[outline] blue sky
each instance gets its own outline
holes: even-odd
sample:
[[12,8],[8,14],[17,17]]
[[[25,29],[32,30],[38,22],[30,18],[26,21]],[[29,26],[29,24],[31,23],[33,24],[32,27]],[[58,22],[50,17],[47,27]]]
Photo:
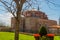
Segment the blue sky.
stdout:
[[[51,4],[52,3],[47,4],[46,0],[36,0],[39,2],[36,4],[39,4],[40,10],[40,11],[45,12],[49,19],[52,20],[56,20],[58,24],[59,21],[60,11],[60,0],[48,0],[51,2],[55,3],[55,5]],[[32,4],[34,5],[31,7],[35,8],[39,5]],[[34,1],[35,0],[33,0],[33,1]],[[31,8],[30,7],[30,9],[31,9]]]
[[[52,2],[59,5],[56,5],[56,8],[55,5],[49,4],[48,5],[43,1],[41,4],[41,11],[45,12],[47,14],[48,18],[52,20],[56,20],[58,22],[59,21],[60,11],[60,0],[55,0]],[[49,7],[50,5],[50,9]]]
[[[46,0],[36,0],[38,1],[37,4],[39,4],[40,10],[40,11],[45,12],[49,19],[52,20],[56,20],[58,24],[59,21],[60,11],[60,0],[48,0],[51,2],[55,3],[55,5],[51,4],[52,3],[47,4]],[[35,8],[39,5],[32,4],[34,5],[31,7]],[[34,1],[35,0],[33,0],[33,1]],[[27,4],[26,3],[26,5],[27,5]],[[31,8],[30,7],[30,9],[31,9]]]
[[[49,5],[44,1],[46,0],[38,0],[41,1],[37,4],[41,4],[38,6],[40,6],[40,10],[46,13],[47,15],[50,20],[56,20],[58,23],[58,21],[60,14],[60,0],[50,0],[48,1],[52,1],[56,4],[59,4],[55,6],[57,7],[53,6],[55,5],[49,4]],[[8,12],[6,12],[0,11],[0,21],[3,21],[6,25],[8,25],[6,24],[11,25],[11,19],[12,15]],[[0,6],[0,9],[4,9],[4,8]],[[35,6],[34,4],[33,6]],[[50,9],[49,7],[50,5]]]

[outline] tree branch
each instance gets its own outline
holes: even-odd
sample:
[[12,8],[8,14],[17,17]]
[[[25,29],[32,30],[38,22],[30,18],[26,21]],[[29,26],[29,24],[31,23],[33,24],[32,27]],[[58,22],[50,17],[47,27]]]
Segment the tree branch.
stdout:
[[44,0],[47,1],[45,2],[49,4],[50,3],[54,5],[55,7],[58,6],[60,7],[60,5],[57,4],[48,0]]

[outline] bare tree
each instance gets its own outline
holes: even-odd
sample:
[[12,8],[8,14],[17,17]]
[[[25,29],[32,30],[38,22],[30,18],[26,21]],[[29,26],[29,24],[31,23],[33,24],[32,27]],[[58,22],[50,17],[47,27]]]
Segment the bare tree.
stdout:
[[[27,1],[25,0],[0,0],[1,5],[0,6],[4,7],[5,10],[4,11],[10,12],[14,17],[16,19],[16,23],[15,32],[15,40],[19,40],[19,26],[21,17],[21,13],[23,5],[25,2],[28,2],[28,0]],[[29,5],[31,5],[30,3]],[[26,5],[26,7],[27,7],[27,6]],[[23,10],[24,10],[24,9],[23,8]]]
[[[16,23],[15,32],[15,40],[19,40],[19,27],[21,16],[20,17],[21,13],[22,7],[24,3],[26,0],[7,0],[9,1],[5,0],[0,0],[1,4],[2,3],[1,7],[2,5],[7,11],[11,12],[11,13],[14,17],[16,19]],[[16,14],[16,15],[15,16],[15,14]]]
[[[19,40],[19,26],[21,18],[21,12],[30,8],[31,10],[34,6],[32,5],[36,5],[38,7],[38,11],[39,9],[38,5],[41,5],[39,3],[41,2],[38,0],[0,0],[0,6],[3,7],[2,11],[6,11],[11,13],[14,17],[16,20],[16,21],[15,34],[15,40]],[[43,0],[46,1],[47,5],[49,3],[56,5],[55,3],[51,2],[48,0]]]

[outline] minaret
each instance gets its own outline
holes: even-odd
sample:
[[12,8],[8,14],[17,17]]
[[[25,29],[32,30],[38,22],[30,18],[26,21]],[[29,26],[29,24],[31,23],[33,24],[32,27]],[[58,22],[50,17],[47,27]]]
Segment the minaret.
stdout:
[[59,27],[60,25],[60,16],[59,18]]
[[39,10],[39,5],[38,7],[38,12]]

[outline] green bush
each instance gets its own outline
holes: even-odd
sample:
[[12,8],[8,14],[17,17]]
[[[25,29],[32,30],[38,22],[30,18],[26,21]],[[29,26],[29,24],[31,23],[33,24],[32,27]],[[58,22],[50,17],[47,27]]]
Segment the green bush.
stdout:
[[47,37],[43,36],[42,35],[41,40],[46,40],[46,38]]
[[45,27],[46,26],[42,26],[40,29],[39,33],[41,36],[41,37],[46,35],[47,33],[47,31]]

